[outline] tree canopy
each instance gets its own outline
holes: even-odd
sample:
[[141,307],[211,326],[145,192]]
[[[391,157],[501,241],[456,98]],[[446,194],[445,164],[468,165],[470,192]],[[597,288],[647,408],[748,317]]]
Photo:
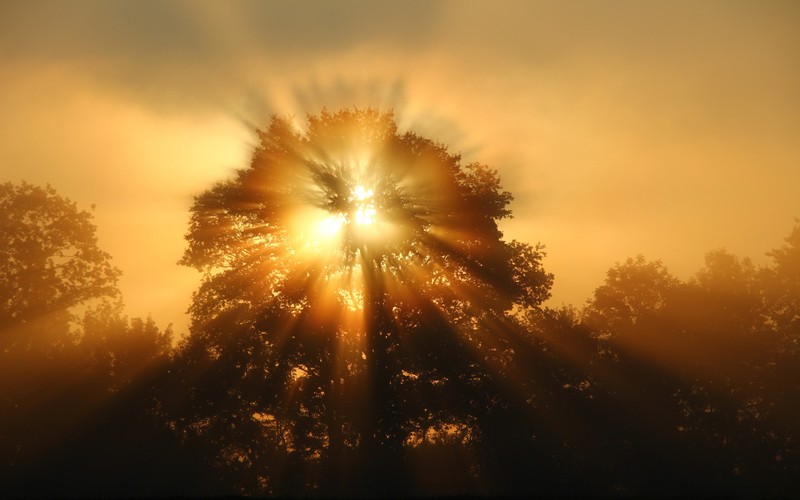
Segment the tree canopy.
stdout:
[[24,182],[17,185],[10,183],[0,184],[0,253],[0,333],[5,350],[21,341],[19,329],[34,322],[51,322],[50,329],[55,327],[54,321],[63,323],[72,318],[70,309],[94,299],[115,297],[118,293],[117,282],[120,272],[110,264],[110,256],[98,248],[91,212],[78,210],[74,203],[58,195],[52,187],[38,187]]
[[[0,184],[0,386],[0,490],[12,496],[90,496],[119,494],[125,483],[129,493],[152,494],[156,479],[141,478],[141,471],[129,466],[154,454],[151,439],[161,440],[159,453],[169,453],[170,434],[155,424],[152,380],[170,358],[172,329],[160,330],[152,319],[125,318],[117,281],[120,271],[111,265],[110,256],[98,247],[91,212],[79,210],[75,203],[59,195],[54,188],[22,184]],[[108,476],[98,481],[102,468]],[[146,460],[158,462],[152,455]]]
[[[400,133],[391,114],[366,109],[309,116],[305,131],[294,128],[288,120],[274,117],[268,129],[259,133],[260,142],[248,168],[199,196],[192,210],[187,251],[182,262],[200,269],[205,276],[191,308],[192,331],[181,352],[214,378],[214,392],[196,390],[187,426],[236,426],[236,445],[228,441],[227,463],[254,464],[263,456],[262,470],[276,470],[275,456],[305,464],[304,487],[313,488],[344,477],[313,477],[312,469],[349,463],[363,475],[354,483],[375,494],[400,485],[391,477],[406,474],[397,458],[426,443],[477,443],[481,417],[494,406],[491,399],[502,392],[492,376],[511,367],[516,323],[511,310],[538,307],[549,295],[552,276],[541,269],[542,247],[503,241],[496,222],[509,215],[510,194],[502,190],[497,172],[482,164],[464,164],[441,145],[410,132]],[[281,474],[272,474],[264,491],[281,492]]]

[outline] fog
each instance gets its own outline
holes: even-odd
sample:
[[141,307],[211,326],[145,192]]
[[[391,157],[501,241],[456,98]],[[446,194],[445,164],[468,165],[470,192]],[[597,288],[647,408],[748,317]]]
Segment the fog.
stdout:
[[719,246],[762,263],[764,253],[788,233],[800,211],[800,64],[800,8],[796,2],[500,2],[407,2],[392,5],[369,2],[3,2],[0,13],[0,180],[49,184],[84,208],[94,204],[100,243],[124,274],[120,284],[129,312],[186,330],[185,310],[198,283],[197,272],[179,266],[192,197],[247,164],[254,142],[253,127],[265,126],[271,113],[303,117],[322,108],[375,107],[394,109],[400,127],[444,143],[470,161],[481,161],[499,170],[506,188],[514,194],[514,219],[504,225],[506,238],[545,243],[549,252],[544,266],[556,276],[551,303],[584,303],[612,264],[642,252],[684,279],[702,266],[704,253]]

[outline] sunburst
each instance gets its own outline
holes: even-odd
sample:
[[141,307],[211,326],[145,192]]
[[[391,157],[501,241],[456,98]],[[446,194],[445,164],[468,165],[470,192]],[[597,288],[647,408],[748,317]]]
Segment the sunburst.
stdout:
[[[290,120],[276,119],[261,133],[249,168],[239,171],[235,179],[218,185],[196,198],[183,262],[205,271],[203,284],[194,299],[192,343],[241,363],[241,352],[260,352],[270,360],[263,371],[283,381],[285,399],[278,404],[258,392],[242,409],[258,423],[297,404],[298,391],[306,391],[302,405],[320,404],[338,416],[324,425],[340,428],[339,442],[320,429],[320,446],[333,456],[347,446],[382,446],[390,436],[397,446],[415,446],[419,436],[461,435],[467,441],[474,438],[472,418],[449,413],[442,404],[451,385],[479,383],[482,371],[502,362],[510,344],[501,338],[510,331],[507,312],[521,301],[527,307],[543,299],[550,281],[539,267],[522,270],[517,263],[537,264],[539,256],[532,248],[504,242],[496,221],[509,215],[510,194],[501,190],[496,172],[481,164],[466,164],[439,144],[411,133],[399,133],[392,115],[368,109],[310,115],[306,129],[297,129]],[[403,417],[389,400],[412,387],[423,388],[430,400]],[[491,352],[493,361],[480,361],[481,353]],[[349,438],[342,429],[353,429]],[[449,369],[459,373],[443,375]]]

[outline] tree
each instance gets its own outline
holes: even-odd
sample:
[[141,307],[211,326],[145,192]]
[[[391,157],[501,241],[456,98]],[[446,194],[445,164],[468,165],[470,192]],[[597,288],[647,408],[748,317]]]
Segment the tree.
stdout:
[[[368,109],[309,115],[306,130],[295,129],[287,119],[274,118],[260,138],[249,167],[197,197],[193,209],[183,262],[203,272],[203,281],[193,300],[191,333],[179,352],[188,397],[174,403],[177,427],[209,445],[209,453],[224,468],[241,472],[239,488],[253,493],[310,492],[318,488],[341,493],[399,493],[410,487],[411,455],[420,459],[432,447],[466,457],[474,446],[487,445],[490,425],[501,429],[500,415],[509,415],[510,391],[500,379],[514,371],[513,355],[524,346],[513,312],[537,307],[548,295],[552,277],[541,268],[542,247],[504,241],[496,223],[509,214],[510,194],[502,190],[497,172],[482,164],[464,164],[440,145],[411,133],[399,133],[392,115]],[[481,464],[464,461],[448,480],[447,488],[469,488]]]
[[792,231],[785,239],[785,244],[779,248],[773,250],[766,255],[772,256],[773,266],[762,273],[770,321],[778,331],[784,336],[787,348],[795,352],[800,352],[800,219],[797,218],[795,226]]
[[[58,195],[51,186],[0,184],[0,319],[0,489],[12,496],[115,496],[121,493],[144,495],[171,493],[167,482],[176,480],[174,466],[168,459],[180,454],[173,435],[157,423],[154,389],[170,361],[171,329],[160,330],[150,318],[130,320],[122,315],[122,303],[116,284],[120,272],[110,264],[110,256],[98,248],[91,212],[77,210],[76,204]],[[159,463],[170,465],[169,469],[152,466]]]
[[86,363],[86,369],[97,374],[97,378],[103,377],[104,381],[98,380],[101,384],[100,392],[115,392],[138,382],[159,365],[163,365],[169,360],[173,334],[171,326],[163,330],[159,329],[152,317],[130,319],[122,314],[122,302],[112,303],[105,302],[86,311],[83,318],[80,336],[76,347],[79,355]]
[[[797,356],[790,341],[792,318],[796,316],[793,289],[793,232],[785,246],[770,253],[776,265],[758,270],[747,258],[739,258],[722,249],[707,253],[704,268],[685,284],[672,277],[659,262],[647,262],[641,257],[613,267],[583,312],[583,324],[598,340],[598,355],[592,367],[595,385],[593,409],[587,411],[604,426],[604,435],[613,437],[604,452],[609,462],[627,464],[612,475],[634,487],[628,491],[653,491],[702,494],[785,494],[795,490],[797,416]],[[671,485],[659,484],[659,477],[670,476]]]
[[120,271],[111,266],[108,255],[98,248],[90,213],[78,210],[74,203],[60,196],[50,187],[43,188],[24,183],[17,185],[7,183],[0,185],[0,277],[0,406],[0,441],[4,442],[3,458],[12,457],[18,453],[11,448],[12,424],[24,424],[32,400],[40,404],[44,391],[52,389],[52,382],[71,365],[64,354],[74,345],[75,307],[97,299],[117,296],[116,281]]
[[796,403],[800,388],[800,219],[795,219],[795,225],[782,246],[767,253],[772,258],[771,267],[761,270],[760,277],[766,312],[766,325],[778,340],[778,347],[768,360],[760,378],[763,382],[766,396],[761,407],[767,407],[768,412],[758,408],[760,414],[773,417],[780,422],[779,432],[771,433],[780,439],[781,450],[773,454],[771,462],[782,469],[783,474],[780,480],[785,484],[792,484],[786,490],[797,492],[800,488],[795,482],[786,481],[786,477],[797,477],[800,470],[798,439],[800,435],[800,408]]
[[609,270],[604,284],[597,288],[584,313],[586,322],[602,337],[609,337],[629,334],[636,325],[653,319],[667,304],[671,293],[679,286],[679,281],[670,274],[661,261],[648,262],[641,254],[634,259],[630,258],[623,264],[618,264]]
[[[73,309],[94,299],[118,296],[117,282],[120,272],[111,265],[109,255],[98,248],[91,212],[77,210],[76,204],[58,195],[52,187],[38,187],[24,182],[18,185],[7,183],[0,185],[0,241],[4,242],[0,250],[0,353],[19,348],[26,349],[38,342],[49,346],[54,339],[62,338],[69,321],[75,319]],[[35,329],[41,338],[31,334]]]
[[121,303],[103,302],[85,313],[75,340],[46,359],[42,354],[27,356],[32,369],[11,372],[19,396],[13,402],[13,409],[0,420],[0,435],[5,434],[4,444],[14,447],[14,451],[0,457],[6,469],[0,476],[3,490],[14,496],[117,496],[121,494],[139,496],[188,494],[193,491],[183,472],[196,466],[190,455],[182,453],[177,439],[160,420],[156,399],[157,389],[169,373],[171,329],[160,330],[151,319],[128,318],[122,315]]

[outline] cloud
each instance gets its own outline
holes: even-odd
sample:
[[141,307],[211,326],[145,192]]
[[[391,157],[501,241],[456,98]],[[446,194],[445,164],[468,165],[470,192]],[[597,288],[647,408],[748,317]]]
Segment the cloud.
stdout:
[[[0,1],[0,99],[4,112],[0,119],[0,161],[20,163],[9,170],[80,184],[79,171],[92,182],[82,200],[91,204],[101,192],[119,199],[114,182],[132,186],[148,172],[160,175],[180,163],[170,179],[185,205],[198,188],[196,172],[215,172],[214,179],[246,164],[252,127],[263,126],[272,112],[301,118],[322,108],[377,106],[396,110],[400,127],[443,142],[470,161],[481,161],[499,169],[506,187],[515,194],[515,220],[508,224],[508,237],[548,243],[557,296],[575,302],[586,296],[612,262],[642,252],[693,273],[706,250],[726,244],[733,252],[755,256],[783,236],[800,208],[797,204],[800,118],[800,2],[693,1],[643,2],[637,0],[487,2],[466,0],[435,2],[387,2],[35,1]],[[127,177],[91,174],[92,169],[112,168],[118,154],[126,154]],[[118,211],[134,213],[162,193],[155,187]],[[184,227],[173,228],[174,248],[179,248]],[[42,134],[50,134],[47,148],[40,148]],[[181,151],[197,143],[190,159]],[[116,145],[94,146],[106,137]],[[166,256],[164,266],[174,265],[175,256]]]
[[[10,0],[2,5],[3,53],[5,57],[84,58],[113,58],[124,64],[152,63],[154,59],[190,64],[246,55],[252,51],[292,58],[299,54],[323,54],[341,50],[365,41],[409,45],[425,43],[440,20],[441,4],[418,0],[396,3],[383,3],[361,0],[340,0],[334,3],[303,0],[262,2],[253,0],[221,2],[202,0],[139,1],[71,0],[31,2]],[[247,41],[245,46],[229,44],[233,40]]]
[[369,46],[377,50],[392,45],[416,49],[429,42],[441,15],[441,4],[421,1],[390,3],[350,0],[335,2],[296,1],[263,2],[163,1],[128,2],[124,1],[85,0],[81,1],[6,2],[0,6],[0,62],[19,68],[47,64],[70,68],[88,77],[101,89],[120,91],[131,99],[172,112],[244,104],[270,107],[269,99],[261,96],[271,80],[283,80],[300,67],[309,67],[326,58],[358,47]]

